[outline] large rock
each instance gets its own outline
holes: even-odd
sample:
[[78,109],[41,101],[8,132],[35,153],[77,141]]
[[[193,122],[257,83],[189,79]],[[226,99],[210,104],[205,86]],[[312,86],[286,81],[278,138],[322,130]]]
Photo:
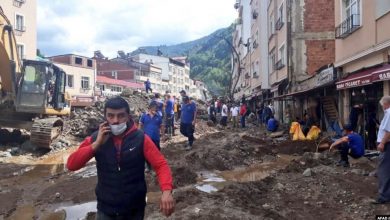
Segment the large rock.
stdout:
[[312,176],[312,172],[310,168],[308,168],[303,172],[303,176],[305,177],[309,177]]

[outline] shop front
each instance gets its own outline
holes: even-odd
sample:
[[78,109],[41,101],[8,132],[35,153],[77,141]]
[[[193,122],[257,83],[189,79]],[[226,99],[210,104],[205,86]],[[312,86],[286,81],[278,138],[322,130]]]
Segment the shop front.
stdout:
[[[340,108],[342,108],[343,116],[342,124],[351,124],[355,131],[363,136],[367,147],[373,148],[375,144],[373,139],[370,144],[369,136],[376,136],[376,132],[376,128],[369,128],[374,126],[371,122],[374,118],[379,121],[383,116],[383,111],[379,103],[380,99],[386,94],[389,95],[390,66],[390,65],[383,65],[370,68],[360,71],[341,80],[336,83],[336,87],[340,94]],[[374,135],[369,133],[375,133]]]

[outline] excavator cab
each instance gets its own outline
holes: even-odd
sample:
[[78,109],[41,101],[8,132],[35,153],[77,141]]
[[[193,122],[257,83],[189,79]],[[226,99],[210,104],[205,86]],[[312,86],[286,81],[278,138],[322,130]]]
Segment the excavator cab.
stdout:
[[63,70],[52,64],[44,61],[25,60],[23,63],[23,67],[21,77],[20,77],[16,93],[17,94],[16,105],[16,112],[24,112],[42,114],[50,114],[48,110],[52,110],[56,112],[59,112],[66,107],[65,98],[65,74]]

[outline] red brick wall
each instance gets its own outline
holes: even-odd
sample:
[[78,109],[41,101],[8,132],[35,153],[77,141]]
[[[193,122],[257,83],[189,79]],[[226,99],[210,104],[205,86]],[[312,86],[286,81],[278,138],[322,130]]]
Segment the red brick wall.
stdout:
[[306,40],[306,45],[307,67],[307,73],[310,75],[314,74],[316,70],[325,65],[333,63],[335,59],[335,41],[333,40]]
[[56,56],[58,57],[54,57],[50,58],[51,61],[59,63],[66,64],[70,65],[71,64],[70,60],[71,62],[70,56]]
[[109,61],[97,61],[97,71],[98,75],[102,75],[110,78],[114,78],[116,77],[112,76],[112,71],[116,71],[117,73],[117,79],[122,80],[130,80],[132,81],[136,79],[134,77],[135,69],[131,67],[129,67],[125,64]]
[[334,0],[305,0],[304,24],[305,32],[315,32],[334,31],[335,27],[335,14],[334,10],[335,2]]

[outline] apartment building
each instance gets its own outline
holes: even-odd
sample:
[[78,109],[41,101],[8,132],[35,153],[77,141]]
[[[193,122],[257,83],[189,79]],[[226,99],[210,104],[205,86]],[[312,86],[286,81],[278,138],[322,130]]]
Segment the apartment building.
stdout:
[[168,89],[171,93],[173,95],[177,97],[181,96],[180,95],[180,91],[184,90],[188,92],[190,96],[195,95],[191,91],[190,73],[190,69],[188,65],[186,64],[186,60],[177,59],[173,58],[169,58],[169,78]]
[[18,54],[21,59],[29,59],[36,60],[37,40],[37,0],[3,0],[0,2],[0,6],[12,25],[13,27],[17,43],[17,50]]
[[140,90],[144,89],[144,85],[140,83],[130,82],[122,80],[115,79],[104,76],[98,75],[97,77],[96,84],[99,89],[100,89],[102,96],[108,97],[120,95],[126,88],[130,88],[138,90]]
[[379,99],[384,95],[390,95],[390,30],[389,26],[390,22],[390,1],[386,0],[373,0],[369,1],[357,0],[335,0],[335,20],[336,44],[336,57],[335,66],[338,71],[338,75],[340,79],[336,82],[336,87],[339,92],[339,108],[343,122],[347,123],[350,112],[353,108],[359,105],[363,106],[362,111],[366,113],[375,112],[381,117],[383,113],[378,104]]
[[64,70],[66,74],[66,90],[72,98],[72,106],[82,106],[92,104],[95,95],[96,75],[96,61],[90,58],[78,55],[72,54],[66,54],[64,55],[53,56],[47,58],[56,65]]
[[267,15],[267,8],[268,4],[264,1],[258,0],[253,0],[251,1],[237,1],[234,6],[238,11],[238,17],[235,24],[235,29],[233,33],[233,45],[237,52],[232,59],[234,71],[233,76],[233,84],[237,82],[237,86],[233,90],[234,95],[232,96],[237,100],[245,96],[247,100],[251,102],[262,98],[265,93],[269,88],[268,71],[268,56]]

